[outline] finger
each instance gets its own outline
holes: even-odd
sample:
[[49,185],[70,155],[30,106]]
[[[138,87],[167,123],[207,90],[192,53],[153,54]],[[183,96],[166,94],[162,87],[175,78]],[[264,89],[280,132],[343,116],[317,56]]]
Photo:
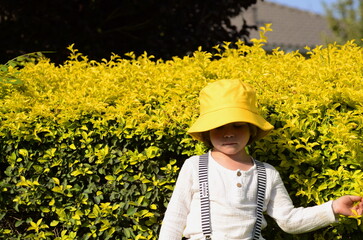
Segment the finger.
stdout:
[[356,202],[360,201],[361,203],[363,200],[363,198],[359,196],[350,196],[348,197],[352,200],[350,201]]
[[358,211],[359,215],[362,215],[363,213],[363,202],[362,201],[356,206],[358,207]]
[[360,214],[361,210],[357,204],[356,206],[352,207],[351,210],[354,216],[355,215],[360,215],[361,213]]

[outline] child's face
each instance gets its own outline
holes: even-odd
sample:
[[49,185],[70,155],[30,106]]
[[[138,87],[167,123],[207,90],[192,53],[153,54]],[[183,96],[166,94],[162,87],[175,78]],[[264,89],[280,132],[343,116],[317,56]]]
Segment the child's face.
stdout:
[[231,123],[217,128],[210,131],[210,139],[214,149],[227,155],[233,155],[237,154],[243,150],[246,146],[248,142],[250,137],[250,133],[248,123],[237,122],[235,123]]

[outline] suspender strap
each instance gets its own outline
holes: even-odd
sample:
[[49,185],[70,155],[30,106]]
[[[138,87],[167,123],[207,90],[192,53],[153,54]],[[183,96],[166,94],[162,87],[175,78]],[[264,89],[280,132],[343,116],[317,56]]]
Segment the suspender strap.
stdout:
[[254,235],[253,240],[257,240],[260,238],[261,232],[261,227],[263,216],[263,207],[265,195],[266,185],[266,171],[265,167],[263,163],[258,161],[255,161],[258,174],[258,178],[257,199],[257,204],[256,213],[257,217],[256,222],[254,228],[253,237]]
[[199,173],[198,171],[199,181],[200,198],[201,206],[201,216],[202,230],[205,237],[205,239],[211,239],[210,235],[211,235],[212,230],[211,232],[210,211],[209,191],[208,186],[208,154],[205,154],[200,156],[199,161]]
[[[201,215],[202,231],[206,239],[211,239],[212,229],[211,231],[210,212],[209,190],[208,187],[208,153],[200,156],[199,159],[199,170],[198,174],[199,180],[200,200],[201,204]],[[259,240],[261,233],[261,227],[263,216],[263,207],[265,195],[266,185],[266,171],[265,167],[263,163],[255,160],[258,175],[257,198],[257,204],[256,213],[257,217],[253,232],[253,240]]]

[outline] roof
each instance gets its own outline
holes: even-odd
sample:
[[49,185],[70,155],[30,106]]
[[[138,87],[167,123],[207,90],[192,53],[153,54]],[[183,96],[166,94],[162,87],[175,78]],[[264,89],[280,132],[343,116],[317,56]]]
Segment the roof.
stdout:
[[[243,25],[242,16],[246,21],[246,25],[256,25],[260,27],[267,23],[272,23],[271,27],[274,31],[266,33],[268,40],[266,47],[270,49],[278,47],[286,51],[291,51],[299,49],[303,50],[306,45],[313,48],[318,45],[323,45],[327,43],[327,36],[332,36],[332,34],[325,16],[321,15],[271,2],[258,0],[257,3],[241,13],[243,14],[232,19],[232,24],[239,28]],[[250,38],[259,38],[259,32],[256,30],[250,30]]]

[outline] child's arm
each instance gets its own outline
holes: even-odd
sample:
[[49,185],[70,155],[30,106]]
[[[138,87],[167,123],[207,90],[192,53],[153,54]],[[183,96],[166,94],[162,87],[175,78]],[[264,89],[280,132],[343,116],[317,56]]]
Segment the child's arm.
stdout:
[[267,207],[267,213],[275,220],[282,230],[288,233],[294,234],[298,234],[311,231],[327,226],[332,223],[336,222],[336,217],[332,207],[333,200],[318,206],[304,208],[302,207],[295,208],[291,199],[284,185],[280,176],[275,169],[275,176],[271,176],[273,179],[273,183],[271,191],[271,195]]
[[191,161],[188,160],[184,164],[180,171],[174,190],[166,211],[160,231],[159,240],[181,240],[182,238],[183,231],[186,225],[187,216],[189,212],[192,196],[193,175],[192,173],[193,171]]
[[333,201],[332,207],[335,214],[338,215],[343,215],[347,216],[356,215],[362,215],[363,213],[363,198],[359,196],[351,196],[347,195],[339,198]]

